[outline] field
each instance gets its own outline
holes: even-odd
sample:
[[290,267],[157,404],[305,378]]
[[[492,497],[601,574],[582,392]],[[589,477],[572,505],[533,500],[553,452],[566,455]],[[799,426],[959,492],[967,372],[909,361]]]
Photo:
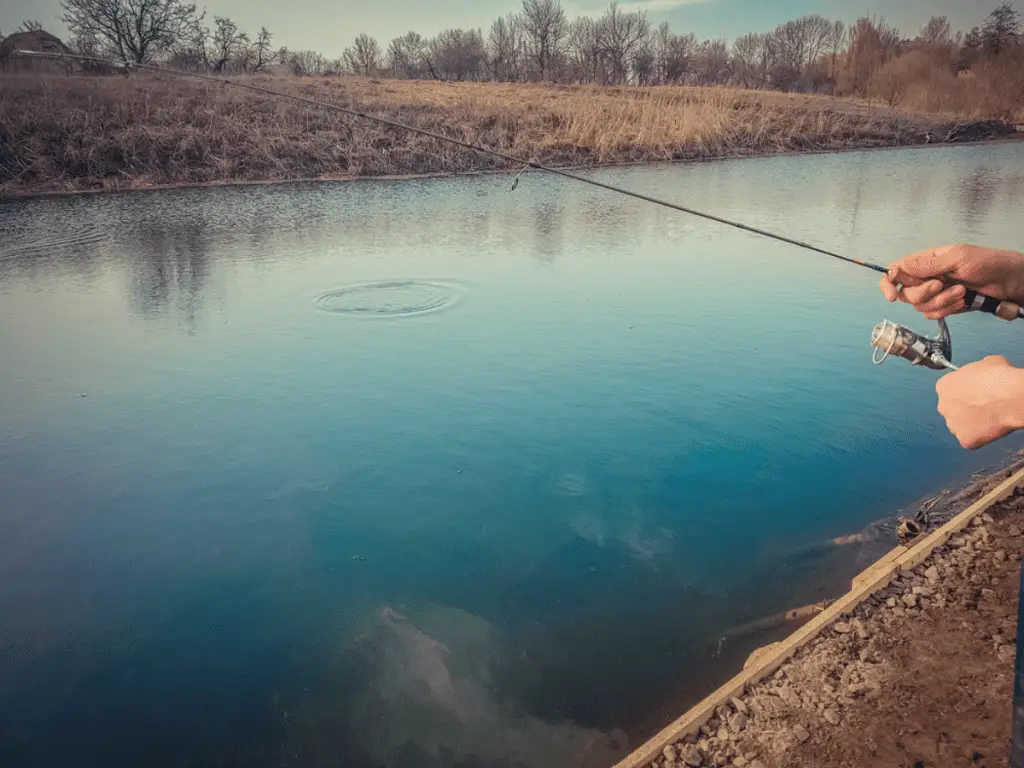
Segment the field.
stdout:
[[[330,111],[232,87],[173,76],[142,73],[127,77],[0,75],[0,197],[46,192],[305,179],[429,174],[509,169],[515,166],[434,140]],[[928,115],[840,99],[714,87],[613,88],[332,78],[302,79],[264,76],[239,81],[354,108],[543,163],[566,166],[690,160],[788,152],[910,145],[947,140],[957,120],[949,115]]]

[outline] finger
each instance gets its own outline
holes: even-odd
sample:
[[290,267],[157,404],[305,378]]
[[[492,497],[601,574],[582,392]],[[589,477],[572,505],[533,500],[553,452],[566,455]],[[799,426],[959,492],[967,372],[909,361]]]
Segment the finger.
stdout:
[[896,285],[887,275],[880,279],[880,288],[886,299],[890,302],[894,302],[899,297],[899,291]]
[[950,314],[955,311],[964,308],[964,298],[966,294],[966,288],[961,285],[956,285],[942,288],[938,293],[923,301],[915,302],[915,308],[926,315],[930,313],[943,312]]
[[924,311],[926,305],[941,294],[943,291],[949,287],[940,280],[930,280],[916,286],[904,286],[901,296],[901,300],[912,305],[917,309]]
[[887,276],[890,281],[894,284],[901,284],[905,286],[918,286],[925,282],[932,276],[928,275],[923,276],[919,276],[907,271],[903,266],[903,262],[899,261],[890,266]]

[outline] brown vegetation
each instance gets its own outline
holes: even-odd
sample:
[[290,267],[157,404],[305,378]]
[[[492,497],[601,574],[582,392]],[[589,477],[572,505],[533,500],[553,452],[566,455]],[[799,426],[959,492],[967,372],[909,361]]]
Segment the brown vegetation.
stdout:
[[[500,162],[433,140],[324,110],[220,85],[141,74],[129,78],[55,77],[8,77],[0,87],[0,190],[8,195],[34,191],[137,187],[172,184],[441,173],[506,168]],[[511,154],[562,166],[722,157],[782,152],[901,145],[944,139],[949,126],[930,118],[821,97],[697,87],[617,88],[337,79],[302,79],[266,76],[244,80],[385,116]]]

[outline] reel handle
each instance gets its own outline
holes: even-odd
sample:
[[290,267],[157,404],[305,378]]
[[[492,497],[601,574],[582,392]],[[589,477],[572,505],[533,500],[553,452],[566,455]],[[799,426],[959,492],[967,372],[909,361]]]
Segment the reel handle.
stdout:
[[1024,316],[1019,305],[1013,302],[998,299],[967,289],[964,300],[964,306],[969,310],[992,314],[1005,320],[1011,321]]

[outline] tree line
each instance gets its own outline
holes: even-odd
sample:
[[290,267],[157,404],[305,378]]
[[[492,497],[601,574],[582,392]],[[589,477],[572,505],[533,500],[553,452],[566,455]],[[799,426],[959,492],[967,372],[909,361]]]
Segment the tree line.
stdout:
[[[880,98],[895,106],[910,82],[999,66],[1003,74],[1024,70],[1024,57],[1019,14],[1009,3],[999,6],[971,31],[954,33],[946,17],[934,17],[913,37],[906,37],[881,19],[864,17],[849,25],[814,14],[781,24],[770,32],[744,35],[729,43],[724,39],[700,40],[693,34],[676,34],[666,22],[654,27],[643,11],[626,11],[613,1],[601,16],[569,19],[558,0],[523,0],[520,11],[495,20],[486,34],[480,29],[447,29],[428,39],[413,31],[390,41],[385,48],[372,36],[360,33],[338,58],[330,59],[315,50],[291,51],[271,45],[272,34],[264,27],[252,37],[229,18],[214,15],[212,25],[186,0],[62,0],[63,14],[75,50],[139,63],[160,60],[179,67],[224,72],[284,71],[297,75],[343,75],[453,81],[541,82],[612,85],[723,85]],[[1020,90],[1014,103],[1024,102],[1024,79],[1018,77],[1006,88]]]

